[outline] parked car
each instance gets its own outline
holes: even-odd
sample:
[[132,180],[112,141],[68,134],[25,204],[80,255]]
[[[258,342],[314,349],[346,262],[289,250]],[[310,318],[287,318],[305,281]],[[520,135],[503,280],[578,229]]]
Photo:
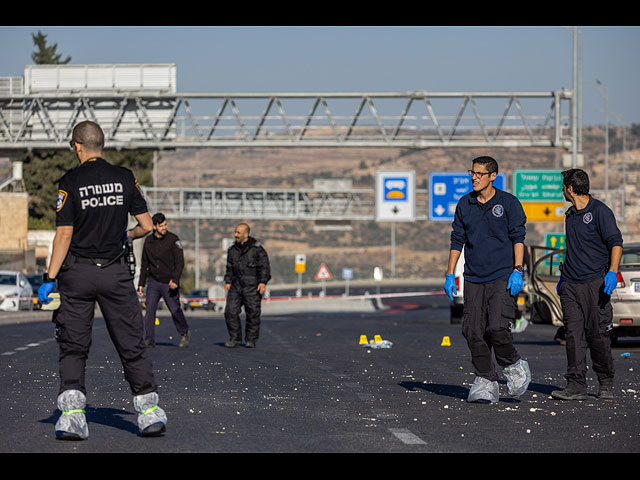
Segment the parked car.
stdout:
[[194,310],[198,309],[211,310],[215,310],[216,306],[214,302],[209,300],[208,289],[195,289],[182,298],[183,308],[185,310]]
[[17,311],[22,309],[31,310],[33,307],[32,299],[33,295],[33,289],[26,277],[22,273],[15,271],[2,270],[0,273],[0,310],[9,311]]
[[[555,339],[560,343],[564,343],[562,316],[562,310],[556,286],[560,276],[560,265],[564,262],[565,249],[550,249],[546,247],[532,247],[532,258],[534,258],[531,277],[532,288],[530,292],[529,304],[531,319],[534,323],[550,323],[559,327]],[[610,336],[613,345],[619,337],[632,336],[640,336],[640,243],[630,243],[624,245],[618,276],[618,284],[611,296],[611,302],[613,309],[613,329]]]
[[640,336],[640,243],[629,243],[628,245],[624,245],[618,275],[618,284],[611,297],[611,301],[613,308],[613,324],[614,328],[611,336],[614,344],[619,337],[632,336]]
[[43,274],[27,274],[26,277],[32,287],[33,293],[34,294],[32,300],[33,305],[33,309],[41,309],[42,305],[38,297],[37,293],[39,289],[43,282]]

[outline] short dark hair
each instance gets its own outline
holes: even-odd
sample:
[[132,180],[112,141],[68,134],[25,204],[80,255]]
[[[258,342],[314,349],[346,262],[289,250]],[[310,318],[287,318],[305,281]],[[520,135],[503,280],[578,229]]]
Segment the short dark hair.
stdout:
[[158,225],[164,222],[166,219],[165,215],[162,213],[157,213],[153,215],[152,220],[152,221],[154,225]]
[[72,141],[79,143],[85,146],[86,149],[92,152],[102,151],[104,147],[104,134],[100,126],[94,122],[90,121],[84,121],[77,124],[72,131]]
[[589,179],[588,175],[584,170],[580,169],[570,169],[562,172],[563,179],[563,183],[567,188],[571,186],[575,194],[580,195],[589,195]]
[[473,164],[479,164],[484,165],[489,173],[498,173],[499,170],[497,161],[493,158],[489,156],[481,156],[473,159]]

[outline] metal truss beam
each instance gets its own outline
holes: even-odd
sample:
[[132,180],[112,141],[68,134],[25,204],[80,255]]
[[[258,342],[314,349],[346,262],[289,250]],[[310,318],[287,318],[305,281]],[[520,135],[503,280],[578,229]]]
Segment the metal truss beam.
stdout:
[[[247,219],[270,220],[298,220],[375,221],[375,189],[357,189],[326,191],[306,189],[211,188],[162,187],[142,187],[150,212],[163,212],[168,218],[177,219]],[[624,190],[619,189],[606,191],[593,189],[592,194],[609,204],[616,215],[624,223]],[[429,203],[428,189],[416,189],[416,221],[428,221]]]
[[389,147],[412,148],[450,147],[560,147],[569,150],[572,144],[570,118],[571,91],[562,90],[554,92],[428,92],[424,91],[372,93],[362,92],[337,93],[208,93],[142,95],[134,92],[103,94],[81,92],[0,96],[0,150],[67,149],[72,126],[85,119],[100,122],[107,137],[107,148],[118,149],[136,148],[159,149],[218,147]]

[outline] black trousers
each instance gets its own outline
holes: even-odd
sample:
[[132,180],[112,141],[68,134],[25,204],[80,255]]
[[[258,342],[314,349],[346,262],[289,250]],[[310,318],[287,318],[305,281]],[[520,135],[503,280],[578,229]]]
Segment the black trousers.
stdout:
[[521,358],[513,345],[511,328],[515,319],[516,309],[515,298],[511,296],[506,287],[507,281],[500,280],[495,282],[481,284],[464,281],[464,298],[462,328],[463,335],[467,341],[476,375],[496,382],[498,378],[493,359],[493,353],[499,366],[503,368],[517,362]]
[[59,309],[54,311],[53,320],[56,326],[56,337],[59,347],[60,392],[72,389],[79,390],[86,394],[85,379],[85,368],[92,340],[92,329],[96,301],[104,317],[108,332],[122,363],[125,377],[134,395],[140,395],[156,391],[157,387],[152,371],[152,365],[143,341],[143,326],[141,309],[133,283],[133,279],[126,264],[118,262],[104,268],[93,265],[76,263],[71,265],[59,275],[58,283],[61,305]]
[[257,290],[257,285],[243,286],[238,285],[234,282],[231,286],[227,294],[225,310],[224,314],[227,327],[230,338],[237,341],[242,341],[242,332],[240,316],[242,307],[244,306],[246,318],[245,335],[245,341],[257,341],[259,334],[262,296]]
[[179,288],[174,289],[170,289],[168,283],[162,283],[156,280],[152,277],[149,277],[146,293],[146,311],[144,321],[145,339],[152,341],[155,337],[155,321],[157,308],[160,298],[163,298],[171,314],[175,326],[178,332],[182,336],[188,333],[189,328],[184,313],[181,308]]
[[610,296],[604,293],[604,276],[587,283],[571,283],[563,281],[559,289],[560,298],[563,312],[563,322],[566,328],[566,350],[568,367],[565,377],[567,381],[567,386],[580,392],[586,392],[587,351],[590,352],[593,368],[601,385],[612,386],[614,375],[614,368],[611,347],[610,332],[612,328],[613,310],[610,301]]

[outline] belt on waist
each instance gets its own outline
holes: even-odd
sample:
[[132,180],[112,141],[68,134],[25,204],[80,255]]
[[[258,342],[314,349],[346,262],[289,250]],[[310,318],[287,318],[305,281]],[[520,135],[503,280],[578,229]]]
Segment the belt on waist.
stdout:
[[118,261],[120,263],[124,263],[126,257],[120,256],[112,259],[102,258],[97,258],[81,257],[73,255],[73,262],[80,264],[88,264],[95,265],[99,267],[107,266]]

